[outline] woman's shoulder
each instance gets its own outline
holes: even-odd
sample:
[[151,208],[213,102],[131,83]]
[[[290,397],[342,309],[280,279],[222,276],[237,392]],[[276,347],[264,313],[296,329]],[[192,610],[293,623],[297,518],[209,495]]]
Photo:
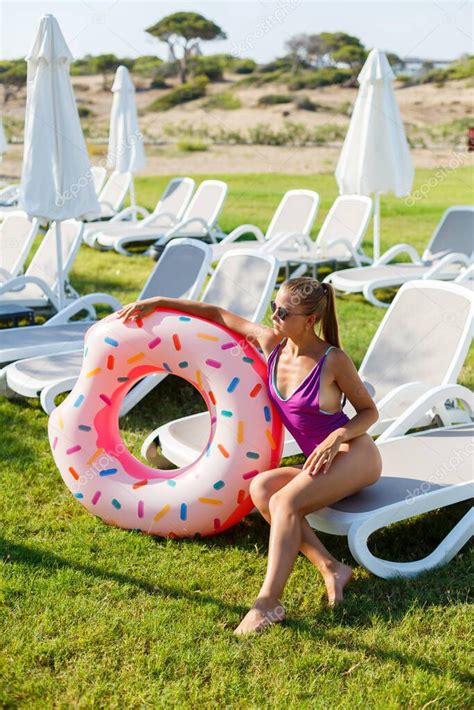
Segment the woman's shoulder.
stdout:
[[335,372],[344,372],[353,371],[354,367],[354,363],[350,357],[343,349],[337,346],[328,345],[328,349],[326,352],[327,367]]
[[326,359],[337,366],[343,366],[348,362],[352,362],[350,358],[343,349],[337,346],[328,343],[326,353]]
[[267,342],[266,341],[266,346],[264,350],[265,357],[267,360],[277,352],[283,341],[283,339],[278,337],[272,337],[274,338],[269,338]]
[[268,360],[277,350],[280,345],[284,339],[282,336],[278,336],[274,334],[272,329],[269,328],[267,332],[263,335],[265,336],[259,338],[260,345],[266,359]]

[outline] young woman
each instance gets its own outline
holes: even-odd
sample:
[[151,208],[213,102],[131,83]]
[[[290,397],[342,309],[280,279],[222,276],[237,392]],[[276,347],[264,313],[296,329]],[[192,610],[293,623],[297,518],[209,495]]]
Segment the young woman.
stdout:
[[[271,526],[266,577],[255,602],[234,633],[241,634],[260,630],[269,625],[283,620],[286,613],[279,600],[300,550],[322,574],[327,590],[329,605],[334,606],[342,600],[344,588],[352,578],[352,568],[336,560],[323,545],[304,517],[310,513],[330,505],[376,482],[381,474],[381,456],[367,430],[378,418],[377,408],[360,378],[351,360],[340,347],[334,292],[331,286],[308,277],[290,279],[282,285],[272,305],[272,327],[257,325],[219,307],[181,299],[155,298],[130,304],[119,311],[122,318],[143,318],[158,307],[171,308],[202,317],[227,326],[260,347],[268,361],[268,393],[281,415],[282,420],[307,457],[303,466],[293,465],[262,472],[251,481],[250,491],[253,502]],[[353,405],[356,415],[350,420],[341,407],[341,395]]]

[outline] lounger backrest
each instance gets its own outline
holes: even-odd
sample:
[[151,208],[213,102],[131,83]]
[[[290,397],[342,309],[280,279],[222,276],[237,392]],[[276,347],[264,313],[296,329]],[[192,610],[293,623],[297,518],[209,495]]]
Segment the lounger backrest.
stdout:
[[8,215],[0,226],[0,268],[4,269],[14,276],[18,274],[22,268],[26,258],[38,231],[38,220],[31,221],[24,215]]
[[255,322],[259,322],[263,319],[271,297],[278,273],[278,260],[272,255],[254,252],[247,250],[229,250],[220,260],[206,288],[202,298],[203,302],[214,304],[231,311],[242,317]]
[[103,187],[106,177],[106,169],[101,166],[91,166],[91,173],[93,180],[94,188],[97,195],[99,195]]
[[470,332],[474,311],[474,298],[472,292],[461,285],[431,280],[406,282],[398,292],[373,338],[359,371],[360,377],[375,388],[374,398],[378,400],[396,387],[412,382],[423,382],[433,386],[456,381],[468,351],[470,342]]
[[[32,259],[26,272],[26,275],[40,277],[53,291],[57,285],[56,235],[56,222],[47,232]],[[61,235],[62,255],[63,273],[66,280],[78,251],[81,243],[82,227],[82,223],[75,220],[68,220],[61,223],[60,233]]]
[[99,201],[104,203],[116,212],[120,209],[130,185],[131,179],[131,172],[120,173],[115,170],[110,176],[101,192],[99,196]]
[[212,253],[210,246],[196,239],[175,239],[168,243],[156,264],[141,293],[140,299],[144,299],[159,296],[174,298],[196,299],[199,295],[209,269]]
[[[199,186],[183,216],[182,220],[186,221],[197,218],[202,220],[211,227],[215,225],[223,207],[227,192],[227,185],[225,182],[216,180],[205,180]],[[179,234],[199,234],[206,235],[208,229],[195,223],[181,229]]]
[[310,190],[290,190],[283,197],[272,219],[266,234],[266,239],[269,240],[273,237],[283,234],[287,234],[293,232],[303,233],[309,235],[315,219],[319,203],[319,194]]
[[436,260],[441,258],[446,254],[455,252],[464,254],[472,259],[474,254],[474,206],[455,206],[446,210],[441,219],[434,233],[432,238],[423,255],[423,260]]
[[[343,195],[336,198],[325,219],[318,234],[316,242],[318,247],[330,247],[331,243],[339,239],[346,239],[355,250],[360,246],[368,226],[372,210],[372,201],[370,197],[355,195]],[[336,254],[348,253],[343,245],[336,245],[333,250]]]
[[164,213],[172,215],[176,217],[176,219],[180,220],[189,204],[195,185],[195,181],[189,177],[171,179],[162,196],[157,204],[153,213],[153,217]]

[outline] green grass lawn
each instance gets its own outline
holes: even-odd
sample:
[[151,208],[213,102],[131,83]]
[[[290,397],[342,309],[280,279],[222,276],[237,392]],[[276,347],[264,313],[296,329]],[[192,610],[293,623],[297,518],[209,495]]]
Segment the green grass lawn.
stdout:
[[[269,527],[255,514],[218,537],[185,541],[157,539],[111,527],[86,512],[70,495],[53,463],[47,439],[47,419],[36,400],[0,401],[2,548],[0,703],[3,707],[224,707],[461,708],[472,706],[468,651],[472,628],[468,594],[472,583],[472,556],[466,547],[448,566],[413,580],[384,581],[357,567],[343,607],[330,611],[325,606],[324,586],[318,572],[300,554],[283,597],[288,621],[259,635],[240,639],[231,634],[255,597],[265,573]],[[295,187],[313,188],[321,194],[318,229],[337,192],[333,175],[296,176],[263,174],[221,176],[229,183],[229,196],[220,224],[227,231],[246,221],[265,228],[284,191]],[[404,240],[422,251],[446,206],[472,202],[472,172],[462,167],[432,185],[426,198],[412,206],[392,197],[382,199],[382,249]],[[126,303],[135,299],[154,263],[146,258],[95,252],[83,245],[71,277],[78,292],[108,291]],[[371,546],[377,555],[400,560],[416,559],[429,553],[469,508],[461,503],[375,533]],[[190,385],[170,376],[120,423],[126,442],[137,456],[142,440],[152,427],[201,408],[200,397]],[[355,297],[337,297],[343,345],[358,367],[384,312]],[[139,202],[151,209],[169,177],[137,179]],[[345,537],[320,535],[333,554],[354,565]],[[461,372],[460,383],[473,386],[472,356]],[[419,170],[415,187],[428,184],[436,171]],[[370,233],[365,246],[371,251]]]

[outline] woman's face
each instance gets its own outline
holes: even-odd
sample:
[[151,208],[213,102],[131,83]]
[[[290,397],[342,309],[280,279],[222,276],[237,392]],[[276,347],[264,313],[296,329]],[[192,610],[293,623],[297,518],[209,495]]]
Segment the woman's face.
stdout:
[[278,291],[274,301],[272,317],[273,329],[275,333],[292,339],[301,337],[308,329],[308,325],[313,326],[315,321],[314,315],[308,315],[304,313],[305,308],[297,294],[291,294],[283,287]]

